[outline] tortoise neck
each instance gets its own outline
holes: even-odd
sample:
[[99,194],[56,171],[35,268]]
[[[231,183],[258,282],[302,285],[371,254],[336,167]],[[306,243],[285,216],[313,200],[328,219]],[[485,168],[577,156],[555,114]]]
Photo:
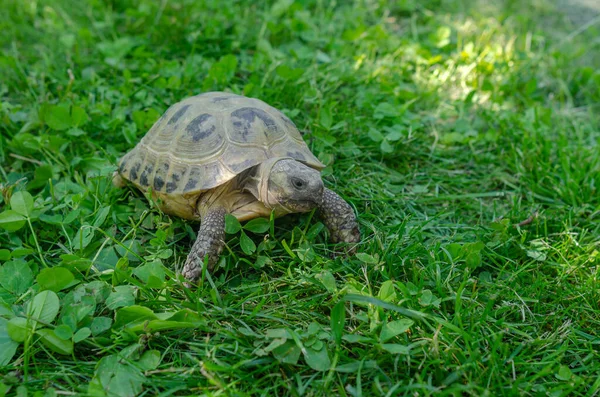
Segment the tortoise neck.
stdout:
[[271,158],[256,166],[250,169],[248,174],[244,177],[242,189],[249,191],[255,198],[264,204],[267,208],[272,209],[274,206],[269,197],[269,179],[271,171],[277,162],[284,160],[295,160],[288,157],[280,157],[278,158]]

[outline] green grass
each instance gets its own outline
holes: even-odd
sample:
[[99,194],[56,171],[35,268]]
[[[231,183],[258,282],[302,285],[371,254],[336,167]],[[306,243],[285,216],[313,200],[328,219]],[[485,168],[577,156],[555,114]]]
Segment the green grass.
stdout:
[[[570,19],[552,1],[305,1],[249,2],[141,1],[7,0],[0,15],[0,157],[1,167],[0,235],[0,395],[288,395],[292,396],[505,395],[597,396],[600,391],[600,70],[600,23],[597,10],[578,8],[577,19]],[[119,158],[133,146],[167,107],[188,96],[211,90],[226,90],[259,98],[286,112],[304,133],[305,141],[325,164],[324,182],[353,204],[359,216],[363,237],[356,256],[336,257],[316,213],[277,218],[273,231],[250,230],[230,234],[218,269],[193,290],[184,289],[177,277],[199,225],[163,215],[151,201],[131,188],[116,190],[109,179]]]

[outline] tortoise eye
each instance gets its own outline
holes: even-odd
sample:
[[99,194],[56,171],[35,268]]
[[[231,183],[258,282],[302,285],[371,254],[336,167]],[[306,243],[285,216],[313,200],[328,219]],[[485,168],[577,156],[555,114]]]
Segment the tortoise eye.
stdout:
[[292,178],[292,184],[296,189],[301,190],[305,188],[306,184],[302,179],[298,178]]

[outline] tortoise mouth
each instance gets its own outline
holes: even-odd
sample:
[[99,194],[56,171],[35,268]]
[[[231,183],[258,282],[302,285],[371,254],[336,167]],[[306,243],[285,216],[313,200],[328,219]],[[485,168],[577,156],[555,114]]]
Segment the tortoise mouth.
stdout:
[[296,212],[308,212],[316,208],[321,204],[322,200],[304,199],[306,200],[288,200],[283,203],[284,206]]

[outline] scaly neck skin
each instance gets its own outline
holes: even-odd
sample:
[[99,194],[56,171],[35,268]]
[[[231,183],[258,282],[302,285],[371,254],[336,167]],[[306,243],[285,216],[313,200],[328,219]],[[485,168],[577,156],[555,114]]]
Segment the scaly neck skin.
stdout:
[[269,159],[257,166],[249,172],[248,176],[244,179],[242,189],[243,189],[249,192],[268,209],[274,209],[277,216],[283,215],[294,211],[286,208],[271,197],[269,195],[269,179],[271,171],[276,163],[282,160],[293,160],[293,159],[285,157]]

